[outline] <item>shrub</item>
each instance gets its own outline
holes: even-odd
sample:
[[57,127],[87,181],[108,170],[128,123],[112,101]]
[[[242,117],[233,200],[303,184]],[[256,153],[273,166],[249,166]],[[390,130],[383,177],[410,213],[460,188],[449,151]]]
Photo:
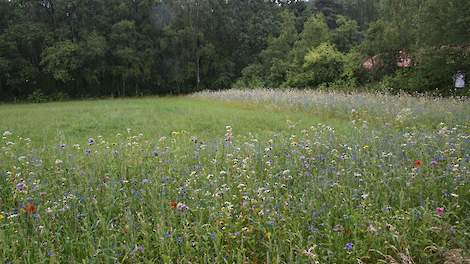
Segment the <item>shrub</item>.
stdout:
[[259,64],[253,64],[249,66],[242,70],[242,77],[236,81],[233,85],[233,88],[243,89],[246,88],[261,88],[265,87],[265,83],[261,80],[262,72],[262,66]]
[[291,75],[287,82],[287,86],[296,87],[315,87],[322,84],[329,84],[341,78],[343,74],[344,64],[345,60],[343,54],[336,49],[334,45],[327,42],[321,44],[317,47],[311,50],[305,55],[302,70],[299,74]]
[[43,103],[48,101],[48,97],[45,95],[41,89],[37,89],[33,91],[33,93],[28,96],[27,100],[33,103]]
[[64,101],[69,99],[70,98],[68,94],[64,92],[60,91],[56,93],[51,96],[51,99],[54,101]]

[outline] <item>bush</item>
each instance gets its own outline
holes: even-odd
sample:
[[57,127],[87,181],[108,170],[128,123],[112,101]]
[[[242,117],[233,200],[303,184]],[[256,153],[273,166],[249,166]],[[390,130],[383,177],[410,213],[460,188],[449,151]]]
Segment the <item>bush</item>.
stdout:
[[418,75],[414,69],[403,69],[397,71],[392,75],[387,75],[382,81],[389,89],[391,93],[406,92],[410,93],[413,92],[424,92],[428,86],[429,85],[427,79],[421,77],[421,75]]
[[37,89],[33,91],[33,93],[29,95],[27,99],[29,102],[36,103],[43,103],[48,101],[48,97],[45,95],[41,89]]
[[290,75],[287,81],[287,86],[294,87],[317,87],[318,85],[331,83],[339,79],[343,76],[344,64],[345,60],[343,54],[336,49],[334,45],[327,42],[321,44],[307,53],[304,58],[304,62],[301,73]]
[[261,65],[259,64],[253,64],[249,66],[242,70],[242,77],[241,77],[233,84],[233,88],[243,89],[248,88],[261,88],[265,87],[265,83],[263,82],[261,78],[263,69]]
[[64,92],[60,91],[56,93],[51,96],[51,99],[54,101],[64,101],[69,99],[70,98],[68,94]]

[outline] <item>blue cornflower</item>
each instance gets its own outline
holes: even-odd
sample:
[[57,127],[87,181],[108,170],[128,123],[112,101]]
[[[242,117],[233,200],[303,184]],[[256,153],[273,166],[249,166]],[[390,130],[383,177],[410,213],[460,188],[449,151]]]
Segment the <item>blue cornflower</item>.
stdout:
[[271,226],[269,227],[274,227],[276,223],[276,221],[275,220],[271,220],[267,222],[267,225]]
[[216,237],[215,233],[209,233],[209,237],[213,240],[217,239],[216,238]]
[[237,237],[240,236],[241,233],[239,232],[232,232],[228,234],[233,237]]
[[138,253],[144,253],[144,246],[142,245],[135,245],[135,247],[131,253],[133,255],[137,254]]
[[185,186],[181,186],[179,189],[179,195],[183,197],[185,197],[187,194],[187,187]]
[[348,251],[352,251],[353,249],[353,243],[349,242],[345,245],[345,247],[344,248]]
[[311,233],[315,233],[319,232],[319,229],[314,225],[310,225],[308,228],[310,232]]
[[16,185],[16,189],[19,191],[23,191],[25,189],[26,185],[22,182],[21,182]]
[[176,242],[179,246],[180,245],[183,243],[183,238],[182,237],[178,235],[179,236],[176,236],[175,240],[176,238]]
[[148,179],[144,179],[142,180],[142,184],[146,185],[144,184],[149,184],[152,182]]
[[79,212],[76,216],[77,219],[80,220],[84,219],[86,216],[86,214],[80,213]]
[[392,211],[392,207],[388,206],[383,208],[382,207],[382,211],[385,213],[391,212]]
[[311,217],[314,219],[319,217],[320,216],[320,212],[319,212],[316,210],[312,210]]
[[164,233],[164,238],[167,239],[171,237],[172,235],[172,234],[169,230],[168,232]]

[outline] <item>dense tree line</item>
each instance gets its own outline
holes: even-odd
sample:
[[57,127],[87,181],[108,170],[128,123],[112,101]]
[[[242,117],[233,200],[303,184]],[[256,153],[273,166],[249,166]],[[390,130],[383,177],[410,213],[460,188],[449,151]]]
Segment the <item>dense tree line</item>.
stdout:
[[301,32],[294,28],[295,13],[284,11],[281,16],[283,22],[280,29],[280,34],[272,37],[268,41],[268,46],[257,57],[255,62],[242,70],[242,76],[235,85],[239,87],[310,87],[327,86],[337,89],[348,89],[359,86],[378,90],[416,92],[436,92],[442,94],[450,94],[454,92],[453,79],[458,72],[470,73],[470,1],[451,0],[447,1],[431,0],[350,0],[338,1],[318,0],[314,2],[315,12],[306,19]]
[[[278,0],[0,0],[0,94],[3,99],[49,96],[56,98],[90,96],[123,96],[149,94],[183,93],[204,89],[223,89],[233,87],[311,87],[340,84],[344,86],[372,84],[411,91],[448,90],[452,85],[452,75],[458,70],[470,72],[470,2],[458,0],[318,0],[314,1]],[[413,62],[403,68],[396,62],[404,57]],[[363,67],[366,61],[373,62],[371,67]]]

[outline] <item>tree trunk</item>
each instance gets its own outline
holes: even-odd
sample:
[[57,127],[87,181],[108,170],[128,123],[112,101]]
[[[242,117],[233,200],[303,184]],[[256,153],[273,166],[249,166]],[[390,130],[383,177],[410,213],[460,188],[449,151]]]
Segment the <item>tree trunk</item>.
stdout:
[[122,77],[122,92],[120,97],[124,97],[125,95],[126,90],[125,92],[126,88],[125,89],[126,84],[125,79],[126,78]]
[[196,52],[196,71],[197,77],[196,75],[197,82],[196,86],[197,90],[199,90],[200,82],[201,81],[200,74],[200,56],[199,52],[200,48],[199,34],[199,29],[198,25],[199,21],[199,2],[196,0],[196,15],[195,28],[195,32]]
[[197,63],[197,70],[196,68],[197,74],[197,82],[196,86],[197,90],[199,90],[200,82],[201,81],[200,78],[200,58],[198,54],[197,56],[197,60],[196,65]]

